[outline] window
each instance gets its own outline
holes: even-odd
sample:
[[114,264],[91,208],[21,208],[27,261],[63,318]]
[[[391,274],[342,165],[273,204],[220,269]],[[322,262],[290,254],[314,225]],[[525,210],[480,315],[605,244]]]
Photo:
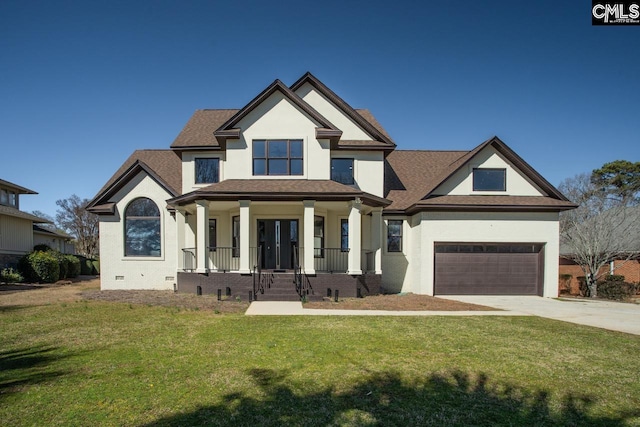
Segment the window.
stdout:
[[314,258],[324,258],[324,217],[320,216],[314,216]]
[[331,160],[331,180],[344,184],[349,185],[354,185],[353,163],[353,159],[335,158]]
[[12,191],[9,191],[9,205],[13,206],[17,208],[18,206],[18,200],[17,193]]
[[506,169],[473,168],[473,191],[506,191]]
[[202,184],[215,183],[219,182],[219,158],[195,158],[195,184]]
[[388,231],[387,238],[387,252],[402,252],[402,234],[403,220],[389,220],[387,230]]
[[303,153],[302,140],[253,140],[253,175],[303,175]]
[[240,257],[240,217],[235,215],[232,219],[232,257]]
[[209,222],[209,249],[213,251],[215,251],[217,247],[217,223],[216,219],[210,219]]
[[349,233],[349,226],[348,219],[341,219],[341,251],[344,252],[348,252],[349,250],[349,243],[348,239]]
[[125,256],[149,256],[158,257],[161,255],[160,214],[158,207],[153,201],[147,198],[137,198],[128,205],[125,211]]

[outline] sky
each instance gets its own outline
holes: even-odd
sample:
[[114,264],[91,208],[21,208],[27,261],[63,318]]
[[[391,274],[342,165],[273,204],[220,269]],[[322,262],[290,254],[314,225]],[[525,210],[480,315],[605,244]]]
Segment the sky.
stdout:
[[495,134],[553,184],[619,159],[640,161],[640,26],[592,26],[590,2],[541,0],[529,2],[491,0],[389,1],[162,1],[49,1],[1,0],[0,5],[0,178],[40,193],[21,196],[21,211],[37,210],[55,217],[58,201],[74,194],[90,200],[135,149],[167,149],[197,108],[241,108],[277,78],[290,85],[308,70],[354,108],[368,108],[396,142],[399,149],[469,150]]

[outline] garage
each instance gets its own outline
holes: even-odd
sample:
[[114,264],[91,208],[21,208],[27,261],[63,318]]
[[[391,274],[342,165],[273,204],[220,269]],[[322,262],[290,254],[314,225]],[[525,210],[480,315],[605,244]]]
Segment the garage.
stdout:
[[534,243],[435,243],[435,284],[434,294],[439,295],[542,295],[543,255],[543,245]]

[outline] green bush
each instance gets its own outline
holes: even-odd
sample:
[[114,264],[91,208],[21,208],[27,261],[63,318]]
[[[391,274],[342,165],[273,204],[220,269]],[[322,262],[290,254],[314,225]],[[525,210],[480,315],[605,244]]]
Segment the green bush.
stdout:
[[0,270],[0,282],[7,283],[19,283],[23,281],[23,278],[21,274],[17,271],[12,268],[7,268]]
[[613,300],[626,300],[632,297],[636,294],[636,285],[631,283],[624,282],[623,280],[618,280],[616,277],[615,280],[608,280],[598,283],[598,296],[602,298]]
[[77,277],[80,273],[81,268],[80,264],[80,260],[75,256],[71,255],[64,255],[63,257],[67,266],[67,278],[73,278]]
[[624,282],[625,280],[625,276],[623,275],[607,275],[604,279],[605,282],[613,281],[614,282]]
[[99,260],[92,260],[93,273],[91,274],[98,275],[100,274],[100,264]]
[[57,256],[50,251],[35,251],[23,257],[19,262],[19,268],[24,277],[29,281],[35,282],[52,283],[56,282],[60,276],[60,264]]
[[33,251],[36,252],[47,252],[52,250],[51,247],[46,244],[37,244],[39,245],[35,245]]

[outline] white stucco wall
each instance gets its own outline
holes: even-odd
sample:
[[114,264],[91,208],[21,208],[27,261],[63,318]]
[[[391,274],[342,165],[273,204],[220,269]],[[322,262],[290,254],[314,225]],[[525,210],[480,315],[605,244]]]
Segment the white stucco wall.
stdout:
[[[434,190],[433,194],[438,195],[465,195],[476,194],[499,195],[536,196],[546,195],[534,184],[530,181],[515,168],[492,147],[488,146],[474,157],[468,164],[464,166],[445,182]],[[474,168],[502,168],[506,169],[506,191],[473,191],[473,174],[472,172]]]
[[307,83],[297,89],[296,94],[302,98],[306,102],[310,105],[324,117],[328,119],[331,123],[343,132],[342,139],[347,140],[372,140],[372,137],[365,132],[353,121],[321,94],[314,89],[312,85]]
[[330,153],[328,140],[316,140],[315,133],[318,125],[279,92],[276,92],[258,106],[239,122],[238,126],[242,129],[241,139],[237,140],[228,140],[224,179],[247,179],[253,177],[252,166],[252,141],[262,139],[301,139],[303,143],[303,175],[285,176],[254,176],[260,179],[328,179],[330,172],[329,157]]
[[[166,200],[172,196],[142,171],[109,200],[117,203],[116,214],[111,216],[105,215],[100,216],[101,288],[102,289],[172,289],[176,280],[177,264],[177,239],[175,218],[166,210]],[[158,205],[161,217],[161,257],[124,257],[124,222],[122,217],[128,204],[137,197],[148,197]]]
[[354,176],[356,187],[363,191],[380,197],[384,197],[384,156],[382,151],[344,151],[340,150],[331,152],[331,158],[352,158],[354,161]]
[[557,213],[516,213],[422,212],[405,222],[404,231],[406,238],[402,254],[383,252],[383,283],[388,290],[434,295],[434,243],[438,242],[529,243],[539,243],[544,245],[543,297],[557,297],[558,289],[559,226]]

